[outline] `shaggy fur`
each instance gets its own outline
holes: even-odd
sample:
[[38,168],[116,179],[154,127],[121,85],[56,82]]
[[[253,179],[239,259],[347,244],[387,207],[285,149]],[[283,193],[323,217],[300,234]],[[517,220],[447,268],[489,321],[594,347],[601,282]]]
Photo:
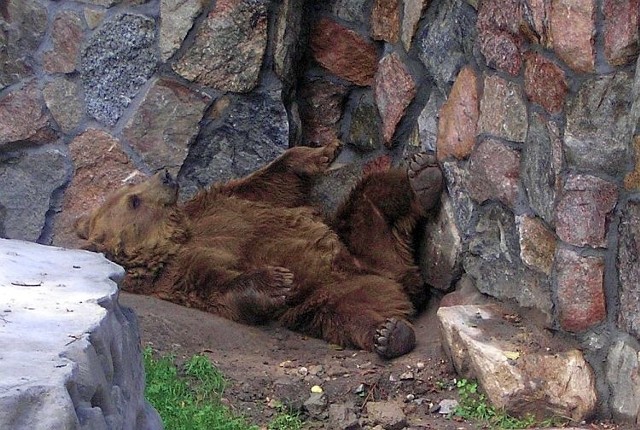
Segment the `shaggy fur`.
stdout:
[[425,302],[427,293],[414,260],[412,244],[414,227],[420,218],[437,203],[442,186],[442,176],[433,157],[420,154],[411,162],[408,173],[399,169],[370,168],[331,221],[324,221],[306,201],[313,178],[326,170],[340,148],[338,143],[321,148],[296,147],[289,150],[270,164],[245,178],[215,185],[199,194],[182,206],[177,204],[178,186],[167,172],[160,173],[141,184],[125,187],[109,197],[103,205],[76,222],[77,234],[88,241],[87,248],[103,253],[128,269],[123,288],[131,292],[150,295],[217,314],[235,321],[254,324],[277,320],[286,327],[342,345],[377,351],[381,356],[390,358],[409,352],[416,343],[409,320],[415,309]]

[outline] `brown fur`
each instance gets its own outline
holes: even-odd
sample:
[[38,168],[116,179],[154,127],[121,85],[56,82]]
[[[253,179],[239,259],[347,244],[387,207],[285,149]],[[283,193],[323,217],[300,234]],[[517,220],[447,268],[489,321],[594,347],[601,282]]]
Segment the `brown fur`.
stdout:
[[103,253],[128,269],[123,288],[132,292],[152,295],[181,304],[205,310],[239,322],[256,323],[277,320],[287,327],[342,345],[378,351],[383,356],[398,356],[413,348],[413,332],[407,320],[426,298],[426,292],[413,258],[412,240],[414,227],[426,208],[418,204],[406,173],[398,169],[371,169],[357,186],[331,222],[325,222],[306,201],[313,177],[325,171],[339,149],[339,143],[322,148],[293,147],[269,165],[244,178],[213,186],[180,207],[177,203],[177,185],[167,173],[160,173],[143,183],[121,189],[108,199],[104,205],[78,220],[76,227],[79,236],[87,240],[89,248]]

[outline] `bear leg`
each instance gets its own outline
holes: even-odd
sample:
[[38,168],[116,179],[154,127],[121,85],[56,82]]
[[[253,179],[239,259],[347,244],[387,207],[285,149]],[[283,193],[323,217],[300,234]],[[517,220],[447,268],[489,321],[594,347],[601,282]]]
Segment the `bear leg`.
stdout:
[[282,207],[297,207],[307,205],[314,177],[325,172],[340,151],[341,142],[337,140],[325,146],[316,148],[299,146],[289,149],[269,164],[243,178],[235,179],[219,187],[214,191],[253,201],[263,202]]

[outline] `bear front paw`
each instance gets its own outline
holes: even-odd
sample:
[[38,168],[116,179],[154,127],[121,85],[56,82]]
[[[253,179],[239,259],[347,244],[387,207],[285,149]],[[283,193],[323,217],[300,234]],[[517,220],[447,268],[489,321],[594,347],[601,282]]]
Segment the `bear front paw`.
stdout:
[[374,336],[374,350],[382,357],[388,359],[398,357],[407,353],[414,349],[416,342],[414,330],[408,322],[402,319],[390,318],[385,321],[382,325],[378,327]]

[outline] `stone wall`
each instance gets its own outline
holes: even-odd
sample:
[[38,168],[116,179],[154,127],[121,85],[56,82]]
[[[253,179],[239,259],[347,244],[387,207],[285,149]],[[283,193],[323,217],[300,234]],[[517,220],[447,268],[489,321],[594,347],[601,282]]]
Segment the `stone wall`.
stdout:
[[185,197],[213,181],[243,175],[295,144],[321,145],[338,136],[347,144],[333,172],[317,192],[318,199],[334,203],[367,161],[381,156],[396,164],[418,150],[435,150],[446,174],[448,192],[438,219],[427,227],[422,263],[426,279],[435,288],[448,292],[463,275],[483,293],[539,311],[546,326],[576,336],[596,374],[602,415],[635,422],[640,404],[640,264],[640,78],[637,73],[639,0],[216,0],[6,0],[0,10],[0,236],[70,246],[76,245],[71,225],[76,216],[99,202],[107,191],[164,167],[178,174]]

